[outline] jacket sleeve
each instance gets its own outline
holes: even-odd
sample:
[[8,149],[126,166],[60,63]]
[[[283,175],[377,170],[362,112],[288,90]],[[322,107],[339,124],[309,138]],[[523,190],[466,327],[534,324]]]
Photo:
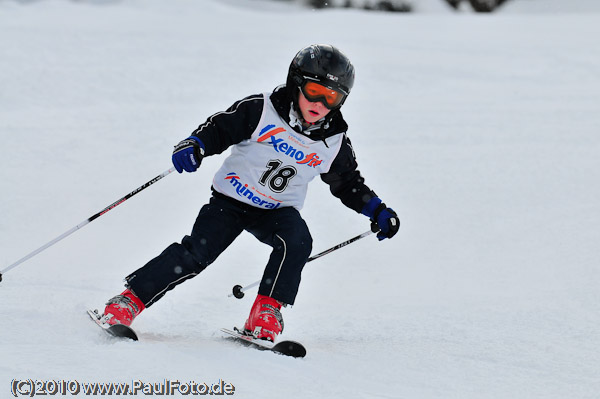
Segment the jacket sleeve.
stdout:
[[329,172],[321,174],[321,179],[330,186],[330,190],[332,194],[341,200],[343,204],[361,214],[361,212],[367,202],[372,198],[378,196],[364,183],[364,179],[357,169],[358,165],[356,159],[350,140],[344,135],[343,141],[339,152],[333,162]]
[[260,121],[264,104],[264,98],[262,94],[250,96],[236,102],[229,108],[225,111],[216,113],[211,116],[191,134],[200,139],[205,147],[205,155],[207,156],[221,153],[231,146],[239,143],[244,140],[249,139]]

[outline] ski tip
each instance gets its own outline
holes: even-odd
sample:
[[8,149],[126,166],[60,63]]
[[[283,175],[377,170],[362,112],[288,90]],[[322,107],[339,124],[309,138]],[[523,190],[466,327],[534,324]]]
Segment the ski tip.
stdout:
[[107,330],[110,334],[116,337],[122,338],[126,338],[130,339],[134,341],[138,341],[139,340],[137,335],[134,330],[127,326],[119,324],[115,324],[115,325],[110,326]]
[[270,349],[274,352],[280,353],[289,356],[297,358],[302,358],[306,356],[307,352],[305,347],[301,344],[297,342],[293,341],[282,341],[277,343]]

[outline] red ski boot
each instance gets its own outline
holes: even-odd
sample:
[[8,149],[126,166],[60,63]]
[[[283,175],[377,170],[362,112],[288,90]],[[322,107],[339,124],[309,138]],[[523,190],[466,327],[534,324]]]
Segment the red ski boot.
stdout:
[[122,293],[110,299],[106,304],[107,305],[104,311],[104,315],[106,320],[106,323],[111,325],[120,324],[130,326],[135,317],[145,309],[145,307],[141,300],[128,289]]
[[276,338],[283,330],[283,319],[280,310],[283,304],[270,297],[258,294],[256,299],[253,305],[249,316],[244,326],[244,330],[247,334],[252,335],[256,338],[268,340],[274,342]]

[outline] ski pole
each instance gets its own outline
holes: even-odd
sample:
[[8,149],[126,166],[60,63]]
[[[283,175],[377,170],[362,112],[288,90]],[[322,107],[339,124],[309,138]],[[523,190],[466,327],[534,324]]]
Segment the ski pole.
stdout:
[[[307,263],[308,263],[319,258],[337,250],[356,241],[368,236],[374,233],[374,231],[370,230],[361,234],[339,244],[322,252],[312,256],[308,258]],[[232,290],[232,293],[228,294],[228,297],[234,296],[239,299],[244,297],[244,292],[251,288],[260,284],[260,280],[255,282],[244,287],[240,285],[235,285]]]
[[31,258],[70,235],[119,205],[151,185],[155,183],[164,177],[176,170],[172,167],[136,189],[87,219],[59,236],[10,265],[3,270],[0,271],[0,281],[2,281],[2,277],[5,273]]

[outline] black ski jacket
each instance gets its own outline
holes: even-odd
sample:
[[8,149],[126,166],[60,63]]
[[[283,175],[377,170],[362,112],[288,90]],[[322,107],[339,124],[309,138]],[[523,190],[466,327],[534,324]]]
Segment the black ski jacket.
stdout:
[[[343,204],[359,213],[370,199],[377,196],[364,182],[363,178],[357,168],[358,164],[350,141],[346,134],[348,126],[339,110],[334,110],[327,115],[326,120],[321,122],[318,128],[310,131],[303,131],[296,127],[291,127],[299,133],[304,135],[312,140],[322,140],[327,144],[327,138],[339,134],[344,134],[343,142],[339,152],[333,162],[329,172],[321,174],[321,179],[329,185],[331,193],[341,200]],[[224,112],[220,112],[211,116],[191,134],[197,137],[205,144],[205,156],[220,154],[228,148],[250,138],[257,127],[261,117],[264,103],[263,94],[249,96],[236,102]],[[280,86],[269,96],[278,113],[286,122],[290,123],[291,96],[285,86]]]

